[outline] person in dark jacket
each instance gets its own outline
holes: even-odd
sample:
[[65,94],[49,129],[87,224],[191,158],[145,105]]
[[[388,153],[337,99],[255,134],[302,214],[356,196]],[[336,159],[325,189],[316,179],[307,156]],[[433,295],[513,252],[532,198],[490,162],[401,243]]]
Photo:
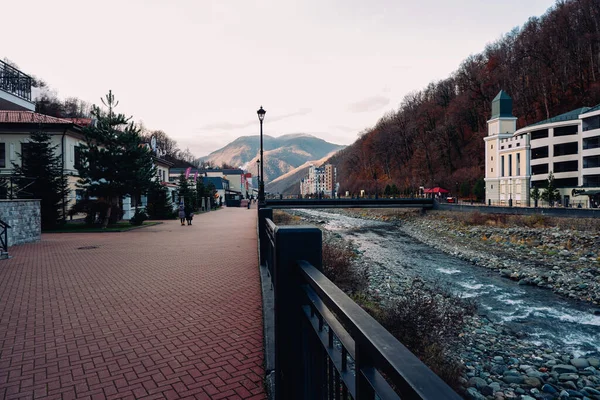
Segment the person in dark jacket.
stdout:
[[191,209],[190,207],[190,209],[186,211],[186,215],[187,225],[192,225],[193,213]]
[[186,215],[183,204],[180,204],[179,209],[178,215],[180,219],[181,225],[182,226],[186,225],[185,224]]

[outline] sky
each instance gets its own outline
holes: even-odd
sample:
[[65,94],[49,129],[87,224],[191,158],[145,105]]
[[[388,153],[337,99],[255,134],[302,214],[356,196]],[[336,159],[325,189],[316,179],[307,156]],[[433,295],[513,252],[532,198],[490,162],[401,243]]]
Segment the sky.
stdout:
[[263,134],[273,136],[294,133],[307,133],[337,144],[352,144],[360,132],[373,126],[386,112],[397,110],[404,96],[433,82],[448,77],[467,56],[477,53],[515,27],[522,26],[530,16],[540,16],[554,4],[554,0],[369,0],[101,0],[31,0],[25,13],[21,2],[5,2],[1,12],[15,18],[2,18],[0,48],[0,59],[8,58],[19,66],[22,71],[44,80],[63,98],[73,96],[95,104],[111,89],[120,103],[118,110],[152,130],[161,129],[196,156],[204,156],[241,136],[258,135],[260,128],[256,112],[261,105],[267,111],[263,125]]

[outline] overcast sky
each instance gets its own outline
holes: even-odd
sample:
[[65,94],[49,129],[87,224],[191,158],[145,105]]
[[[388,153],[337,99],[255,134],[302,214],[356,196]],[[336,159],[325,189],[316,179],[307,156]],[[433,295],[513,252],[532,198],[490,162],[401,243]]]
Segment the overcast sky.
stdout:
[[532,16],[539,16],[554,4],[554,0],[297,0],[105,0],[92,2],[84,0],[35,0],[24,3],[15,1],[3,3],[1,24],[0,59],[8,57],[25,72],[43,79],[63,97],[75,96],[95,104],[111,88],[120,102],[120,110],[151,129],[161,129],[177,141],[182,149],[188,147],[197,156],[205,155],[242,136],[259,134],[256,110],[262,105],[267,112],[264,123],[264,133],[273,136],[291,133],[308,133],[338,144],[352,144],[359,132],[375,124],[385,112],[396,109],[404,96],[411,91],[421,89],[431,81],[446,78],[469,55],[482,51],[485,46]]

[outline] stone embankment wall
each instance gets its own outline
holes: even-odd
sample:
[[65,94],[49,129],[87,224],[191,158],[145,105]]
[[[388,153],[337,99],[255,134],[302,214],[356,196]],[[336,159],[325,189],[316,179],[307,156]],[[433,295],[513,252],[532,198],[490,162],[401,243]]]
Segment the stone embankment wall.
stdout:
[[16,200],[0,200],[0,219],[9,225],[7,237],[9,246],[31,242],[39,241],[41,238],[41,219],[40,200],[18,199]]
[[587,218],[600,218],[600,209],[585,209],[556,207],[554,208],[512,207],[486,206],[476,205],[451,204],[437,203],[433,207],[438,210],[449,211],[476,212],[494,214],[532,215],[537,214],[554,217]]

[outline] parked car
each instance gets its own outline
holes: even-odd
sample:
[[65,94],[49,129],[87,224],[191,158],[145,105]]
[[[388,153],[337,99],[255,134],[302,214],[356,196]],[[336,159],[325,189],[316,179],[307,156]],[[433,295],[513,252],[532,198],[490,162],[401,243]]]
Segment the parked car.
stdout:
[[447,203],[456,203],[456,198],[454,197],[447,197],[446,199]]

